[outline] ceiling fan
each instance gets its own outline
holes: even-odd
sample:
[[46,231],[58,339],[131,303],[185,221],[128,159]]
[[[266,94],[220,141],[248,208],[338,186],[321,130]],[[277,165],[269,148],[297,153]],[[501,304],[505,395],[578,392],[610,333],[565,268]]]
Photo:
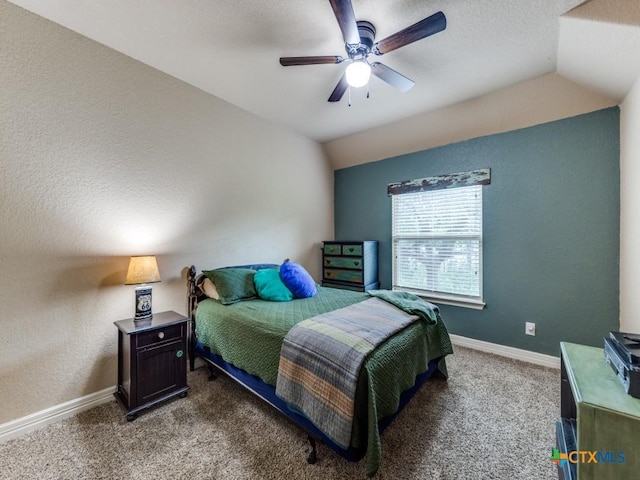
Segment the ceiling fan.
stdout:
[[328,100],[330,102],[339,102],[349,86],[359,87],[367,84],[371,74],[403,92],[407,91],[414,85],[413,81],[389,67],[379,62],[368,63],[368,58],[371,54],[382,55],[419,40],[442,31],[446,28],[446,17],[442,12],[438,12],[384,39],[374,43],[375,35],[375,26],[367,21],[356,21],[351,0],[329,0],[333,9],[345,41],[345,48],[348,58],[346,59],[339,55],[325,56],[281,57],[279,62],[283,66],[308,65],[319,64],[337,64],[346,61],[350,62]]

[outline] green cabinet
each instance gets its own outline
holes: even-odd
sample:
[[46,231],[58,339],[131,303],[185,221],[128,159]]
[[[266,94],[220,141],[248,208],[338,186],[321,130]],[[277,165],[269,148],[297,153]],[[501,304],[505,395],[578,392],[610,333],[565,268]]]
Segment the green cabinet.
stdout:
[[627,394],[612,369],[605,361],[603,349],[563,342],[561,346],[561,419],[556,426],[558,451],[555,455],[560,479],[566,480],[637,479],[640,469],[640,400]]
[[323,241],[322,255],[323,269],[322,286],[362,291],[379,288],[378,271],[378,241],[373,241]]

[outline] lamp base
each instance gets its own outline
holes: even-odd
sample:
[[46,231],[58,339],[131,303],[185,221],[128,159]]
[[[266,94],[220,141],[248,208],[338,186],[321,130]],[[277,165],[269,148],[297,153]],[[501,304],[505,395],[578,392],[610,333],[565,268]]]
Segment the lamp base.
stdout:
[[146,285],[135,288],[135,314],[134,321],[150,320],[152,317],[152,287]]

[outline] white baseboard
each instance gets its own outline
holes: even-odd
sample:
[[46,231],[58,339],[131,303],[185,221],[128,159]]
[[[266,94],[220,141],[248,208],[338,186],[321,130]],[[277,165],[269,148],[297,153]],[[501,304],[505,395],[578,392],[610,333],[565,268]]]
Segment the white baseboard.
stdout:
[[469,338],[451,334],[450,337],[453,344],[494,354],[527,362],[547,367],[560,369],[560,358],[553,356],[530,351],[502,345]]
[[113,393],[115,390],[115,386],[66,402],[0,425],[0,442],[14,438],[41,427],[64,418],[66,418],[91,408],[108,402],[114,400]]
[[[115,386],[85,396],[0,425],[0,442],[14,438],[51,423],[113,400],[113,394]],[[560,358],[553,356],[487,342],[451,334],[450,336],[453,344],[527,362],[553,368],[560,368]]]

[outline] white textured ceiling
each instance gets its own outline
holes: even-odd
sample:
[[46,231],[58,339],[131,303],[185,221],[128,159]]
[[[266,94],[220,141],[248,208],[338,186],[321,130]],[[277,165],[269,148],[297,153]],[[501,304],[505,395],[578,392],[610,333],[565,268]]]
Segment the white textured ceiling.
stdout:
[[[592,17],[608,12],[609,8],[593,8],[586,4],[565,17],[567,34],[561,33],[560,17],[583,2],[578,0],[352,0],[356,19],[372,21],[377,30],[376,40],[380,40],[438,11],[444,11],[448,23],[445,31],[389,53],[376,59],[414,80],[417,84],[404,95],[375,77],[370,82],[371,98],[365,100],[364,89],[352,89],[352,107],[347,106],[346,95],[340,103],[328,103],[327,99],[343,72],[344,64],[283,67],[278,63],[279,56],[344,55],[344,40],[328,0],[201,0],[12,0],[12,2],[262,117],[284,125],[320,142],[330,141],[474,98],[556,70],[577,82],[605,89],[607,94],[619,97],[637,76],[637,65],[625,67],[618,85],[596,78],[599,69],[586,60],[594,49],[598,58],[617,64],[620,60],[610,58],[606,45],[593,45],[593,50],[582,47],[583,42],[598,43],[590,38]],[[606,19],[596,21],[615,25],[608,30],[614,44],[637,40],[637,21],[621,27],[612,13]],[[633,0],[594,0],[600,4],[616,3],[619,10],[640,2]],[[565,71],[558,67],[558,53],[567,58]],[[581,9],[586,9],[586,21],[577,14]]]
[[560,33],[558,47],[558,73],[574,81],[601,92],[615,99],[622,100],[626,95],[636,79],[640,78],[640,0],[601,0],[588,2],[564,16],[560,20]]

